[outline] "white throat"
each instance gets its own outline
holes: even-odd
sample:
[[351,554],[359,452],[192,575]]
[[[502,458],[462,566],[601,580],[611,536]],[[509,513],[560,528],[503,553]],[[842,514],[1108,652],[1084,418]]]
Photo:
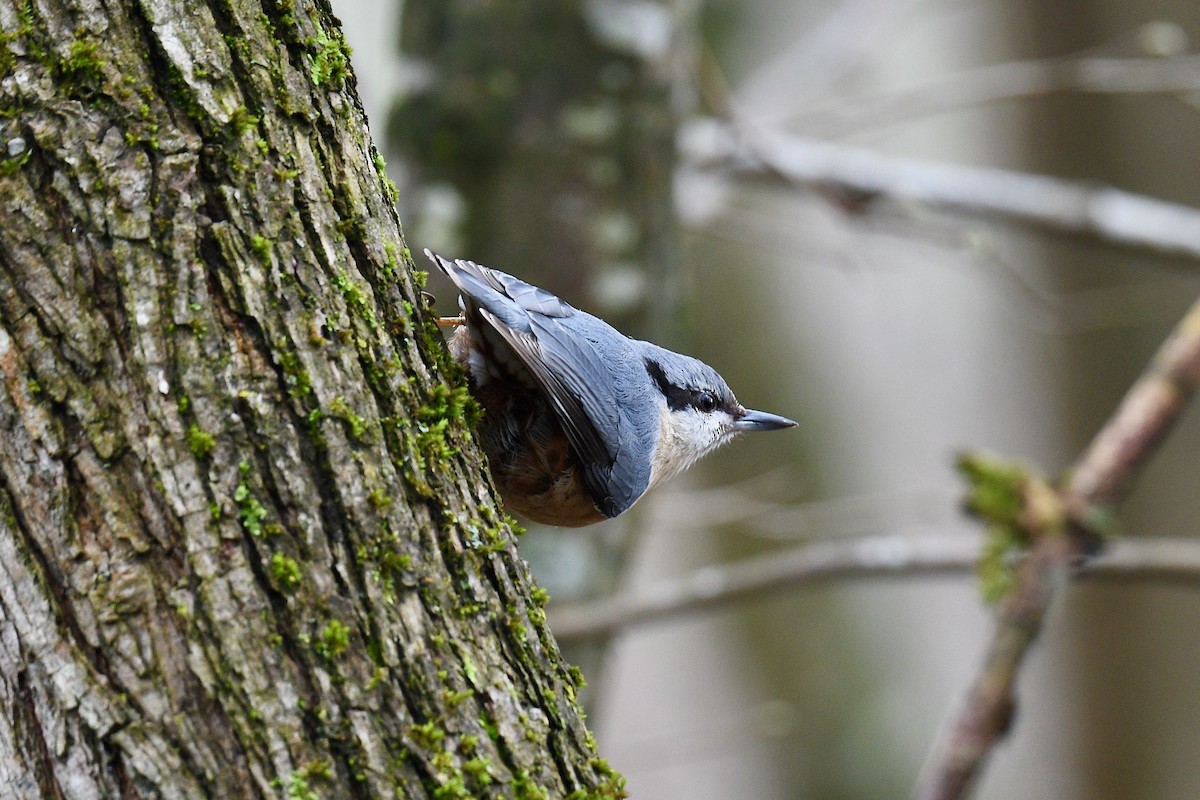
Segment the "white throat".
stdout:
[[659,437],[652,462],[650,487],[670,478],[689,467],[700,458],[718,448],[733,438],[737,432],[732,426],[733,420],[728,414],[721,412],[705,414],[691,408],[671,412],[664,402],[660,407],[660,424]]

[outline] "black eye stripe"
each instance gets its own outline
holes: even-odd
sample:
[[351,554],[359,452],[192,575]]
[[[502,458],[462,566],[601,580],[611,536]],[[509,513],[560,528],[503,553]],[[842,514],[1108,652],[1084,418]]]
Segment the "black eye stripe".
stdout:
[[662,367],[658,362],[646,358],[645,363],[647,372],[664,396],[670,409],[676,411],[692,408],[697,409],[705,413],[709,413],[721,406],[721,402],[715,393],[709,390],[699,390],[676,386],[668,380]]
[[671,410],[681,410],[690,406],[692,399],[690,391],[671,384],[667,378],[661,364],[651,359],[646,359],[645,364],[648,373],[666,399],[668,406]]

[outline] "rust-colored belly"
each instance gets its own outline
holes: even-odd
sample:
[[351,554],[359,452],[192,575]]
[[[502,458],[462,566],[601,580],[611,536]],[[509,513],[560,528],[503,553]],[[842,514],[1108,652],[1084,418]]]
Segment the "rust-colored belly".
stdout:
[[[476,433],[489,461],[491,472],[508,510],[535,522],[557,526],[576,527],[592,524],[607,518],[597,507],[582,481],[574,452],[548,401],[540,391],[513,379],[492,378],[480,384],[472,374],[470,389],[484,411]],[[469,365],[470,339],[461,330],[451,341],[452,354],[471,372]]]

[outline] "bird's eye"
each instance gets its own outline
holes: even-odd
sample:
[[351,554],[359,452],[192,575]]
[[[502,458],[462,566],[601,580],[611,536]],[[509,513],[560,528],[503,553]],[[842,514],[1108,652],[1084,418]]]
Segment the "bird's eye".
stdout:
[[716,398],[711,392],[703,391],[696,396],[695,407],[703,413],[711,413],[716,410],[718,404]]

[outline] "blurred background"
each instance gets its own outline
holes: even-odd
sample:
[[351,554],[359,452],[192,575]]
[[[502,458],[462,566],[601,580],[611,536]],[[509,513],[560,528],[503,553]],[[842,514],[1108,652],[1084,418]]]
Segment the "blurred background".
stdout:
[[[797,430],[744,437],[614,521],[577,532],[531,528],[520,548],[552,595],[551,616],[613,596],[643,596],[687,575],[718,582],[714,565],[772,558],[817,541],[975,541],[979,527],[961,516],[955,453],[976,448],[1027,461],[1053,474],[1073,461],[1200,288],[1199,216],[1186,208],[1127,203],[1128,195],[1088,193],[1105,186],[1183,206],[1200,207],[1200,9],[1193,2],[870,0],[788,2],[636,0],[334,3],[345,28],[374,137],[399,188],[407,242],[510,271],[608,320],[624,331],[700,357],[720,370],[745,404],[798,419]],[[795,584],[703,610],[592,633],[578,625],[558,638],[590,681],[586,700],[603,755],[627,776],[633,798],[875,798],[907,796],[947,715],[961,705],[993,626],[973,576],[958,574]],[[1200,796],[1200,600],[1193,585],[1094,582],[1064,592],[1020,677],[1018,718],[977,788],[980,798],[1192,798]],[[1200,517],[1200,415],[1188,414],[1128,498],[1121,520],[1126,536],[1194,537]],[[1078,218],[1095,212],[1127,233],[1081,230]],[[453,313],[454,292],[430,279],[442,313]]]

